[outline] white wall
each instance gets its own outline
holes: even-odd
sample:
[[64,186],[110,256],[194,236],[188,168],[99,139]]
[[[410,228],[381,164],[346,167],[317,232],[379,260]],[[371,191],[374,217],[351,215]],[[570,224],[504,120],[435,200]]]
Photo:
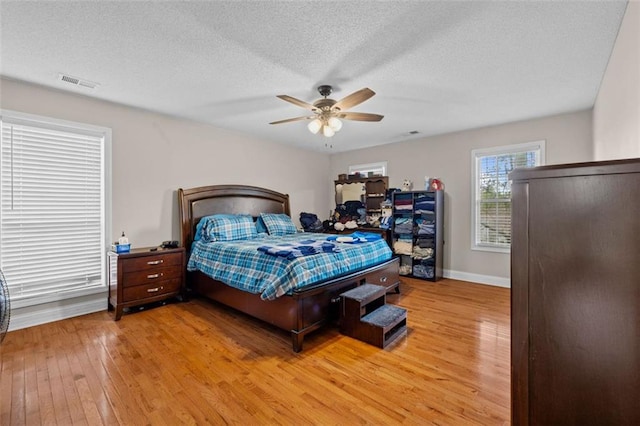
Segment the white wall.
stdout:
[[[202,124],[98,100],[83,96],[7,79],[0,79],[0,108],[112,128],[112,234],[108,237],[115,241],[121,231],[125,231],[134,247],[154,246],[165,240],[179,238],[177,199],[177,189],[216,184],[245,184],[269,188],[290,195],[292,216],[297,226],[300,211],[326,212],[326,201],[333,192],[328,182],[329,155],[286,146]],[[106,291],[94,297],[42,305],[12,311],[12,329],[104,309],[107,300]]]
[[471,150],[546,139],[546,164],[588,161],[592,159],[592,133],[591,110],[579,112],[425,138],[417,140],[331,155],[331,180],[337,178],[338,173],[347,173],[349,165],[382,161],[387,161],[390,187],[399,187],[405,178],[414,181],[414,189],[424,189],[424,176],[438,177],[445,183],[445,253],[444,262],[445,276],[483,283],[508,286],[510,274],[510,255],[506,254],[471,250]]
[[593,119],[594,149],[594,159],[603,160],[640,157],[640,1],[629,1],[627,9],[594,106]]
[[176,189],[215,184],[246,184],[269,188],[290,195],[293,219],[298,224],[299,211],[325,211],[331,188],[326,185],[330,155],[295,148],[255,138],[207,125],[110,103],[82,96],[6,79],[1,79],[1,108],[108,127],[112,129],[112,159],[113,167],[112,186],[113,202],[112,209],[113,241],[124,230],[134,246],[154,246],[167,239],[178,239],[179,233]]

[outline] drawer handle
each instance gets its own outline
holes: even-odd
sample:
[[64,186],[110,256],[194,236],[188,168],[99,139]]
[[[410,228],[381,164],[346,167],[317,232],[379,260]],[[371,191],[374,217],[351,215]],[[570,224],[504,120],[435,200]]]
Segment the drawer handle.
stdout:
[[333,298],[330,299],[330,303],[336,303],[340,302],[340,296]]
[[148,261],[147,264],[150,265],[156,265],[161,264],[165,261],[161,259],[162,260]]
[[385,282],[387,281],[387,277],[386,276],[382,276],[381,278],[380,276],[380,282],[384,283]]
[[147,289],[147,292],[152,293],[157,292],[161,290],[163,290],[163,286],[158,287],[149,289]]
[[149,279],[153,279],[158,278],[163,276],[163,273],[155,273],[157,274],[153,274],[147,275],[148,280]]

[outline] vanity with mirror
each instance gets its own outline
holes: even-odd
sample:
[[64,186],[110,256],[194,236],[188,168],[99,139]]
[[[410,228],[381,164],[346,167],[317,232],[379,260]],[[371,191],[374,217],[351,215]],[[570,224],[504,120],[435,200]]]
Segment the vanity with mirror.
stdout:
[[381,205],[385,198],[388,185],[388,176],[379,176],[377,177],[366,177],[354,178],[343,180],[335,180],[335,200],[337,205],[344,204],[348,201],[361,201],[365,206],[368,215],[373,216],[381,214]]
[[[347,179],[339,179],[334,181],[335,185],[335,199],[336,205],[342,205],[346,204],[350,201],[360,201],[365,207],[367,216],[380,217],[382,213],[382,204],[385,200],[388,183],[388,176],[378,176],[376,177],[363,177]],[[391,234],[389,230],[376,227],[361,226],[355,229],[346,229],[342,231],[336,231],[334,228],[327,231],[338,234],[343,233],[350,233],[356,231],[372,232],[380,234],[390,244],[391,238]]]

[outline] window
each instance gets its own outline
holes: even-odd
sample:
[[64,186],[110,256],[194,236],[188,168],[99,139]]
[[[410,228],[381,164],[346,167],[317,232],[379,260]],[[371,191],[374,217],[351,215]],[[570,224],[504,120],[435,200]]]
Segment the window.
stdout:
[[108,232],[109,192],[106,167],[110,159],[111,129],[7,111],[2,111],[0,123],[0,266],[6,278],[13,301],[24,306],[104,291],[106,285],[105,274],[105,250]]
[[374,174],[378,174],[382,176],[387,176],[387,162],[379,162],[375,163],[363,164],[357,165],[353,165],[349,166],[349,171],[348,169],[349,174],[359,173],[363,176],[368,176],[368,173],[371,172]]
[[472,150],[472,176],[473,180],[472,203],[472,249],[502,252],[509,252],[511,240],[511,185],[507,174],[517,167],[532,167],[544,164],[544,157],[545,141],[538,141],[508,146],[476,150]]

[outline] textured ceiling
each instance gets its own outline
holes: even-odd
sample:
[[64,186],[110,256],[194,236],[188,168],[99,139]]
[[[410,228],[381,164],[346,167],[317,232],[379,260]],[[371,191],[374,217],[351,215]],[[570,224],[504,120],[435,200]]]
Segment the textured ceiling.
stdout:
[[[592,107],[626,7],[626,1],[320,1],[183,1],[75,2],[65,1],[1,2],[0,75],[202,122],[267,139],[309,149],[337,152],[588,108]],[[378,94],[350,110],[385,115],[381,123],[345,121],[343,129],[331,139],[309,133],[305,121],[269,126],[271,121],[307,115],[305,110],[275,97],[283,93],[311,103],[320,97],[315,88],[321,84],[333,85],[336,100],[366,86]],[[87,90],[57,80],[60,72],[101,84],[96,90]],[[334,148],[324,148],[329,141]]]

